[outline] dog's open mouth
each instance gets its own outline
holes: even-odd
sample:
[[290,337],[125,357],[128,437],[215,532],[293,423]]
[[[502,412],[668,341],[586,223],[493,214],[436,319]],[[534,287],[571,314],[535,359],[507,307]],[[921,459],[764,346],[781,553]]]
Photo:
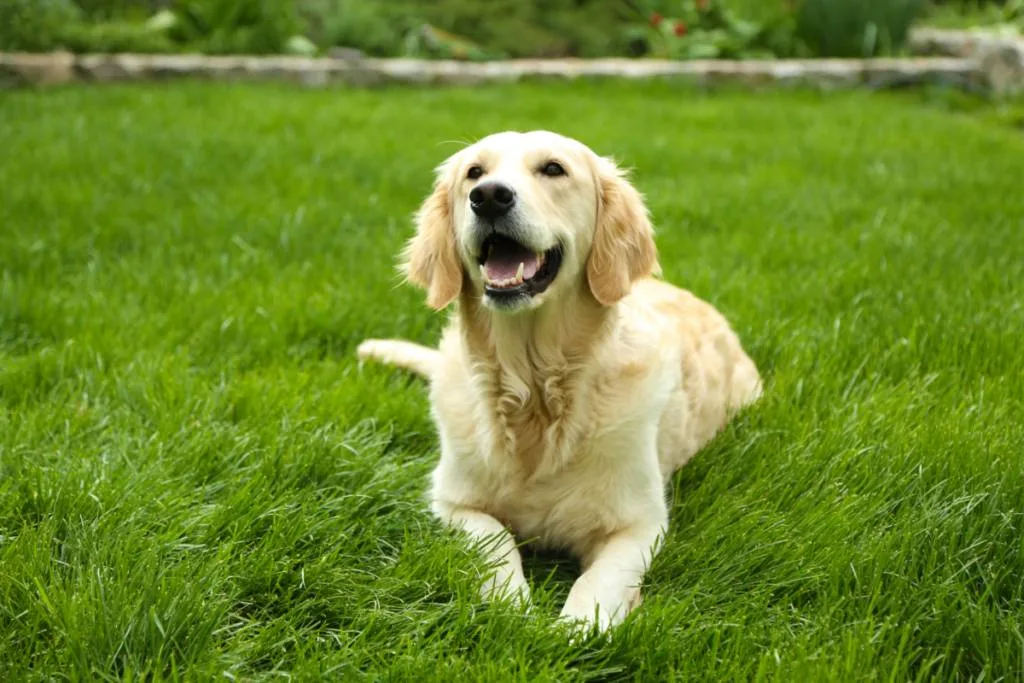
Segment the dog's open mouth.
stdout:
[[546,290],[558,273],[562,258],[561,246],[557,246],[544,252],[535,252],[509,237],[494,234],[488,237],[482,245],[479,265],[486,292],[491,298],[498,298],[522,296],[534,296]]

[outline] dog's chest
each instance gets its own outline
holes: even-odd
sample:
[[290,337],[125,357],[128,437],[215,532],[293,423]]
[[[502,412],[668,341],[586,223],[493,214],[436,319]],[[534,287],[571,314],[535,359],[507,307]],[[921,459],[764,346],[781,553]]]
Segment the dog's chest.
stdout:
[[492,393],[494,409],[492,414],[494,422],[492,450],[506,463],[513,466],[518,476],[524,479],[557,471],[572,459],[579,447],[585,425],[581,424],[579,416],[587,413],[582,409],[580,393],[572,379],[563,375],[551,374],[534,381],[527,395],[496,382]]
[[516,406],[508,396],[505,409],[495,410],[495,443],[491,451],[499,457],[490,460],[491,493],[486,505],[519,536],[539,541],[542,545],[575,547],[584,539],[615,526],[615,511],[608,508],[607,500],[595,498],[595,491],[608,490],[613,484],[606,479],[614,476],[613,469],[602,465],[603,440],[597,433],[596,424],[582,418],[595,416],[592,404],[583,405],[587,391],[569,401],[558,391],[558,381],[549,381],[547,386],[531,394],[532,400]]
[[[635,476],[630,471],[630,458],[618,457],[622,452],[610,437],[589,433],[580,435],[572,443],[572,452],[564,455],[548,450],[544,460],[528,475],[502,475],[500,469],[491,470],[491,488],[481,507],[499,518],[520,539],[534,541],[545,547],[568,548],[582,553],[594,538],[603,537],[622,525],[631,515],[631,501],[648,496],[648,490],[635,490]],[[564,465],[553,469],[549,464],[557,457],[562,457]]]

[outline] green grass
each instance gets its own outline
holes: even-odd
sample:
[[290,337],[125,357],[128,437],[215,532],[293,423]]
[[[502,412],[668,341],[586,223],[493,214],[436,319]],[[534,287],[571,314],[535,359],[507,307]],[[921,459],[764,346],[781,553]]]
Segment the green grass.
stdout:
[[[985,107],[934,106],[918,95],[700,94],[664,85],[575,84],[470,90],[311,91],[192,84],[0,92],[0,680],[196,679],[623,680],[1016,680],[1024,673],[1024,198],[1020,183],[1024,136]],[[500,129],[535,127],[565,131],[632,166],[657,221],[665,275],[713,302],[730,317],[768,380],[766,397],[674,478],[670,539],[649,573],[643,608],[614,636],[571,646],[550,626],[575,570],[565,557],[527,557],[539,607],[530,616],[476,602],[477,558],[429,517],[422,496],[437,449],[422,385],[399,373],[353,363],[353,347],[367,335],[435,340],[442,321],[394,277],[393,264],[435,165],[462,141]]]

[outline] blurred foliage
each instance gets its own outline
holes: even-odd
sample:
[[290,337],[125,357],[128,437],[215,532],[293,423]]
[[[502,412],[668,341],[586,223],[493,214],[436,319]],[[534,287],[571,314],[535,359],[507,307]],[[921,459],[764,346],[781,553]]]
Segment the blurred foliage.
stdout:
[[[924,0],[0,0],[0,49],[151,52],[182,51],[260,54],[288,52],[304,54],[339,47],[356,48],[371,56],[406,56],[482,60],[499,58],[558,57],[648,56],[679,59],[706,58],[760,58],[806,56],[863,56],[899,52],[910,23],[920,16]],[[1008,17],[1024,0],[987,3],[982,0],[942,0],[943,12],[993,7]]]
[[429,24],[424,24],[418,29],[407,34],[404,43],[404,53],[410,57],[483,61],[504,58],[507,54],[485,48],[478,44],[465,38],[442,30]]
[[[420,34],[426,25],[483,48],[487,53],[517,57],[579,56],[592,57],[626,53],[626,34],[624,27],[634,14],[631,4],[620,0],[488,0],[484,2],[468,2],[464,0],[392,0],[385,2],[370,0],[302,0],[302,6],[331,4],[337,11],[331,13],[336,36],[345,35],[350,45],[378,55],[392,55],[402,53],[407,36]],[[358,29],[372,29],[374,39],[370,45],[363,44]],[[379,38],[387,35],[400,37],[398,41],[386,43]]]
[[70,0],[0,0],[0,49],[15,51],[47,51],[61,47],[65,28],[79,24],[81,17],[80,9]]
[[748,14],[739,12],[735,7],[744,3],[721,0],[688,0],[673,2],[650,0],[636,3],[640,18],[644,21],[633,30],[634,44],[642,44],[642,52],[655,57],[681,59],[744,59],[801,56],[806,52],[794,39],[795,15],[788,3],[766,0]]
[[161,32],[151,30],[142,23],[116,20],[97,23],[71,23],[62,30],[62,46],[70,51],[80,53],[171,53],[180,51],[180,47]]
[[869,57],[898,53],[905,44],[910,27],[925,9],[923,0],[803,0],[798,11],[797,20],[797,34],[810,48],[814,55],[825,57]]
[[971,11],[993,6],[1003,6],[1009,4],[1013,4],[1017,0],[932,0],[932,4],[938,6],[958,6],[964,11]]
[[933,6],[928,13],[928,23],[940,27],[958,28],[975,26],[990,27],[1004,27],[1015,28],[1019,31],[1024,31],[1024,0],[1006,0],[1000,3],[979,1],[946,2]]
[[150,15],[173,4],[173,0],[74,0],[85,16],[94,21],[125,20],[133,20],[144,19]]
[[175,0],[171,7],[179,21],[168,30],[170,37],[181,43],[195,45],[203,52],[211,54],[270,54],[284,52],[290,37],[303,32],[304,27],[295,2],[290,0]]
[[404,36],[410,27],[396,21],[380,8],[383,3],[370,0],[303,0],[299,5],[300,14],[306,24],[309,37],[317,44],[325,47],[342,46],[357,48],[371,55],[390,56],[400,52]]

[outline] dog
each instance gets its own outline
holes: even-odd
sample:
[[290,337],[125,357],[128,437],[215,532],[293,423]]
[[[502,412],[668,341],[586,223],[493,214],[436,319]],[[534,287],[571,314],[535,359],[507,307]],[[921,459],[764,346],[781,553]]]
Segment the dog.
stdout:
[[617,625],[639,604],[642,581],[669,525],[666,492],[670,476],[710,441],[740,410],[762,396],[762,378],[726,319],[713,306],[662,280],[654,232],[645,200],[613,159],[599,155],[581,142],[549,131],[509,132],[493,134],[459,150],[437,167],[432,191],[415,214],[416,230],[401,254],[400,272],[409,283],[425,290],[427,305],[438,311],[454,308],[437,350],[402,340],[367,339],[357,348],[357,356],[401,367],[428,378],[431,415],[438,432],[440,459],[432,474],[429,496],[433,514],[488,547],[489,571],[484,575],[483,598],[529,602],[530,593],[517,543],[525,540],[578,557],[582,569],[559,615],[576,627],[606,630]]

